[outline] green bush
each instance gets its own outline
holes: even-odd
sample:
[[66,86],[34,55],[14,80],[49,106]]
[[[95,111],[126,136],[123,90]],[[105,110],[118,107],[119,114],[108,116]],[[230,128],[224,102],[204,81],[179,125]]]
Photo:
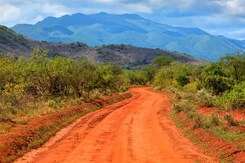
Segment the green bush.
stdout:
[[183,107],[182,106],[178,104],[174,104],[172,108],[174,111],[178,113],[179,112],[183,111]]
[[194,118],[198,113],[194,110],[190,110],[190,111],[186,113],[187,117],[191,119],[195,119]]
[[213,92],[211,93],[218,95],[226,91],[231,89],[234,84],[234,83],[233,79],[229,78],[222,67],[219,63],[213,63],[209,65],[204,69],[204,70],[201,75],[202,75],[202,80],[201,82],[204,87],[209,90]]
[[220,59],[219,63],[220,62],[223,68],[226,72],[227,76],[231,77],[234,80],[238,82],[241,82],[245,80],[245,53],[237,52],[237,54],[235,55],[226,55]]
[[240,109],[244,109],[245,107],[245,82],[242,82],[234,86],[232,90],[230,91],[225,92],[223,95],[219,96],[215,102],[215,106],[220,108],[222,109],[229,110]]
[[210,123],[211,125],[216,126],[220,125],[221,123],[221,122],[218,116],[214,114],[211,115]]
[[180,94],[179,93],[175,93],[174,99],[181,99],[182,98]]
[[203,89],[201,90],[196,93],[197,105],[201,107],[205,106],[210,107],[214,106],[215,96],[213,96],[205,90]]
[[186,92],[192,93],[196,93],[198,90],[198,83],[196,82],[193,82],[189,83],[185,85],[183,90]]
[[198,114],[195,114],[194,118],[193,116],[193,119],[195,123],[194,127],[193,128],[193,129],[202,128],[204,127],[204,122],[203,124],[204,121],[202,116]]
[[59,108],[60,107],[56,101],[52,100],[49,100],[46,102],[49,107],[55,108]]
[[179,86],[180,85],[182,87],[186,85],[190,82],[188,78],[185,74],[180,74],[176,76],[176,80]]
[[161,68],[161,67],[169,65],[170,63],[174,61],[171,57],[163,55],[160,55],[156,57],[152,60],[152,65],[157,66],[155,67]]
[[[66,58],[60,56],[48,57],[48,51],[42,50],[38,48],[35,48],[32,53],[31,57],[27,58],[25,57],[14,58],[6,56],[0,56],[0,113],[11,120],[20,115],[28,115],[45,114],[45,108],[48,112],[54,108],[59,108],[67,103],[81,103],[81,100],[86,101],[98,98],[102,95],[110,95],[116,92],[125,91],[130,85],[129,79],[126,74],[121,68],[120,66],[112,63],[106,63],[100,64],[83,58],[77,59]],[[37,104],[46,104],[43,112]],[[144,73],[140,77],[144,78]]]
[[190,82],[189,77],[191,69],[191,68],[189,65],[177,63],[178,62],[174,62],[169,65],[170,66],[164,67],[163,67],[157,71],[155,76],[154,77],[153,81],[153,85],[157,86],[168,87],[175,87],[177,88],[182,87]]
[[228,123],[230,126],[236,126],[236,124],[234,120],[234,118],[232,114],[225,114],[224,117],[225,121],[226,119]]
[[173,107],[172,107],[174,111],[178,112],[185,111],[183,112],[188,112],[192,110],[193,109],[193,105],[187,100],[183,100],[178,104],[174,104]]

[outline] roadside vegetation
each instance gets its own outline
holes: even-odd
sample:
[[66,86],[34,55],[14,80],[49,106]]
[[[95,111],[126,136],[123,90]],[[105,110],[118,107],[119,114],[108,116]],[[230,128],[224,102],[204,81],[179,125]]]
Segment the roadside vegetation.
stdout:
[[150,85],[154,87],[159,90],[168,90],[176,94],[176,98],[180,99],[184,98],[197,106],[202,107],[206,106],[209,107],[214,107],[223,111],[227,111],[243,109],[245,108],[245,53],[238,52],[235,56],[227,55],[221,58],[216,62],[203,64],[199,65],[193,65],[176,62],[169,57],[165,56],[159,56],[155,58],[149,66],[145,67],[140,70],[135,71],[131,71],[127,74],[129,74],[130,82],[137,84]]
[[[209,133],[222,140],[231,144],[239,150],[244,152],[245,148],[245,123],[244,119],[234,119],[233,111],[244,115],[245,103],[245,53],[238,52],[235,56],[227,55],[221,58],[217,62],[202,64],[204,65],[196,65],[184,64],[172,61],[168,59],[159,58],[155,58],[150,66],[141,70],[142,74],[147,74],[150,68],[154,75],[150,80],[146,80],[148,84],[151,84],[156,90],[162,90],[174,93],[174,98],[171,100],[172,104],[172,116],[175,121],[182,129],[184,133],[188,133],[187,136],[197,143],[200,138],[195,136],[194,131],[198,129],[204,135]],[[219,157],[222,159],[228,155],[222,154],[222,150]],[[146,79],[146,75],[144,75],[140,80]],[[208,114],[203,114],[199,109],[200,109]],[[200,146],[205,146],[202,142]],[[158,60],[162,64],[157,63]]]
[[78,104],[92,100],[118,92],[126,91],[129,86],[129,82],[125,76],[128,76],[118,65],[111,63],[97,63],[83,58],[76,60],[57,56],[52,58],[47,58],[48,52],[35,47],[30,58],[21,57],[17,59],[12,57],[4,56],[0,56],[0,133],[4,133],[10,130],[14,126],[18,124],[26,124],[29,120],[42,115],[55,112],[64,106],[70,104]]

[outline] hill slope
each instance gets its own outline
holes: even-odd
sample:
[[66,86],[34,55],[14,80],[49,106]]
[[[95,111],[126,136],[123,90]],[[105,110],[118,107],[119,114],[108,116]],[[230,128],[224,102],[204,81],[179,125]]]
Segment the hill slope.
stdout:
[[157,23],[143,18],[138,15],[130,14],[117,15],[113,14],[101,13],[89,15],[85,15],[78,13],[80,14],[66,15],[59,18],[49,17],[33,25],[25,24],[19,24],[11,28],[17,32],[36,40],[42,40],[54,42],[75,42],[77,41],[85,43],[92,46],[97,46],[105,44],[130,44],[134,46],[150,48],[159,48],[169,50],[175,50],[184,53],[192,54],[195,57],[207,60],[217,60],[222,55],[226,53],[233,53],[236,51],[245,49],[245,44],[239,41],[226,38],[222,36],[213,36],[198,28],[192,28],[174,27],[169,25]]
[[200,61],[189,56],[183,55],[176,52],[172,52],[164,50],[158,49],[141,48],[128,45],[122,45],[124,44],[116,45],[107,45],[95,47],[90,47],[85,44],[77,42],[75,43],[58,43],[42,41],[36,41],[26,38],[3,26],[0,26],[0,54],[11,54],[17,57],[21,55],[30,56],[33,48],[38,46],[42,49],[48,50],[50,56],[60,55],[66,57],[70,57],[75,58],[84,57],[95,60],[99,62],[113,62],[117,63],[121,65],[125,68],[138,68],[146,65],[150,63],[152,59],[158,55],[165,55],[169,56],[178,61],[183,62],[195,63],[199,63]]

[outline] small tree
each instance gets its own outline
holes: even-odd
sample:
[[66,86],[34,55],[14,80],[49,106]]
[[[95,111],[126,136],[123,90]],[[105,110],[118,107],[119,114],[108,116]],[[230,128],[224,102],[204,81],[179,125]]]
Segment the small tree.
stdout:
[[245,79],[245,53],[237,52],[237,55],[233,56],[231,55],[227,55],[221,58],[220,61],[221,64],[230,76],[238,82],[240,81],[244,81]]
[[233,84],[233,80],[228,77],[227,76],[222,67],[220,64],[221,63],[212,63],[206,67],[202,73],[202,78],[203,78],[202,82],[205,88],[210,90],[215,94],[217,95],[223,93],[223,92],[231,89]]
[[170,63],[174,61],[171,57],[162,55],[160,55],[156,57],[152,60],[152,65],[157,66],[155,67],[160,68],[164,66],[170,65]]

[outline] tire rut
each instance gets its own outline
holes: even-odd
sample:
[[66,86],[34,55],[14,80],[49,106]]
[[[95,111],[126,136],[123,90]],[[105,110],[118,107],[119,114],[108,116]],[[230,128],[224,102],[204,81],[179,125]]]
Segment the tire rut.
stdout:
[[[172,128],[168,122],[160,119],[158,114],[160,109],[165,105],[167,105],[166,100],[168,100],[167,96],[150,91],[149,88],[134,88],[129,90],[135,95],[132,98],[106,107],[102,110],[96,111],[82,118],[67,131],[66,135],[62,137],[59,141],[48,147],[46,151],[35,155],[30,162],[43,162],[47,163],[54,162],[72,162],[95,163],[142,163],[179,162],[183,163],[192,162],[199,160],[203,162],[207,161],[207,157],[198,148],[192,148],[193,144],[190,142],[185,142],[185,147],[189,146],[192,150],[185,150],[179,141],[179,143],[171,140],[174,139],[174,135],[180,131],[176,128]],[[180,140],[185,140],[184,136],[178,135]],[[165,124],[162,127],[160,121]],[[179,149],[178,153],[175,149]]]

